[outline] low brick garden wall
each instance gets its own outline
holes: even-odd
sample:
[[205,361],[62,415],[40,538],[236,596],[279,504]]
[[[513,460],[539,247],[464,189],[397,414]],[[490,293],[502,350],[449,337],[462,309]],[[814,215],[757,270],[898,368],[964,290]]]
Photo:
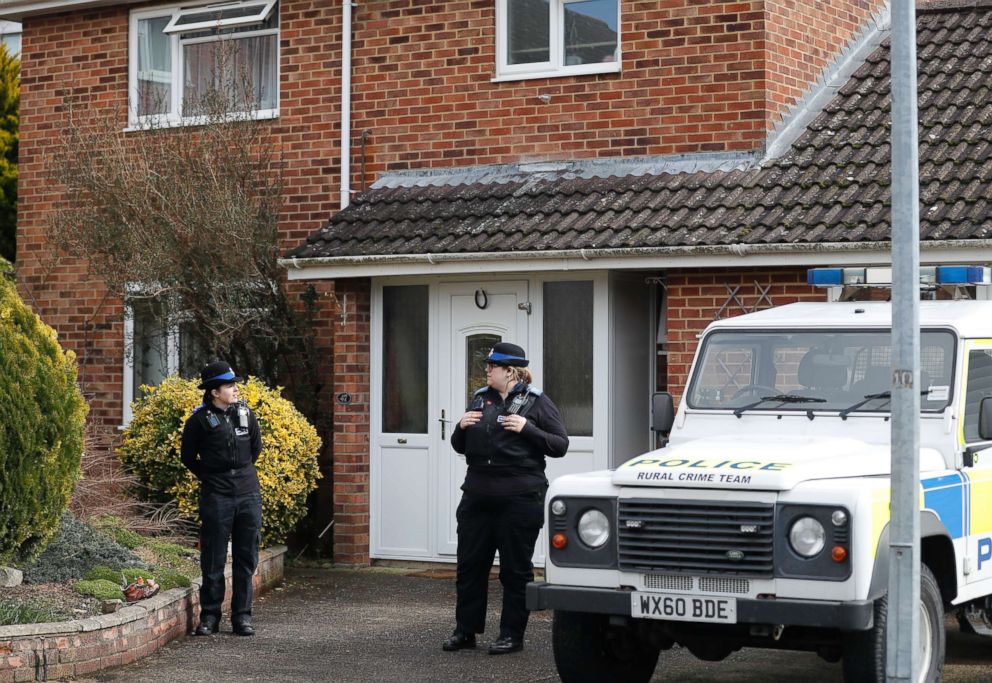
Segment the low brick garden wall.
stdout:
[[[18,683],[24,681],[48,681],[80,676],[135,661],[190,633],[198,621],[199,580],[194,580],[191,588],[176,588],[122,608],[115,613],[75,621],[9,626],[0,626],[0,683]],[[283,581],[285,545],[261,550],[259,566],[254,577],[255,590],[258,595]],[[229,607],[231,574],[229,565],[226,571],[228,587],[225,608]]]

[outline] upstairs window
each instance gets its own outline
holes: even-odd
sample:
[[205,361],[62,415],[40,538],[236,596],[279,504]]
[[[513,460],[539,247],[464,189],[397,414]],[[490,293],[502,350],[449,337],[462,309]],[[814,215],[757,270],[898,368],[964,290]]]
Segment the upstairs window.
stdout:
[[278,114],[278,50],[279,42],[278,3],[274,0],[242,0],[244,1],[185,7],[174,6],[132,12],[130,19],[130,87],[129,122],[132,126],[194,123],[207,113],[216,113],[217,105],[206,106],[207,98],[220,97],[221,107],[226,114],[272,117]]
[[619,0],[497,0],[497,80],[515,80],[531,78],[615,72],[620,70],[619,23]]

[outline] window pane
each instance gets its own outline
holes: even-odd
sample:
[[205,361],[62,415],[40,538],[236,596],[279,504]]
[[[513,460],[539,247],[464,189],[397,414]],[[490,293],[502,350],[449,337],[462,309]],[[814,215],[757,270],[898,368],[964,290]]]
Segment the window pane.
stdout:
[[189,115],[202,114],[217,109],[208,104],[209,99],[216,96],[223,98],[221,106],[227,111],[234,112],[273,109],[277,106],[277,77],[278,35],[271,35],[235,38],[184,45],[184,114]]
[[580,2],[572,2],[564,4],[564,65],[574,65],[616,61],[617,35],[617,0],[585,0]]
[[132,349],[134,399],[144,394],[139,390],[142,385],[156,386],[169,375],[167,340],[167,331],[162,323],[163,317],[161,306],[154,302],[143,300],[136,300],[131,303],[133,318],[133,328]]
[[549,18],[550,8],[548,0],[506,0],[507,12],[507,58],[509,64],[541,63],[550,61],[550,22]]
[[486,378],[485,363],[491,349],[503,339],[499,336],[494,334],[479,334],[466,337],[466,369],[465,373],[466,381],[464,406],[469,406],[475,391],[487,385]]
[[428,286],[413,286],[388,286],[383,288],[383,396],[382,415],[383,431],[389,433],[427,433],[428,365]]
[[589,281],[553,282],[544,284],[544,320],[543,324],[544,346],[544,390],[561,411],[569,436],[592,436],[593,429],[593,283]]
[[978,421],[981,398],[992,396],[992,356],[988,350],[979,350],[970,352],[969,359],[967,385],[965,401],[965,410],[963,430],[965,441],[979,441],[978,426]]
[[179,366],[178,371],[180,375],[185,378],[199,379],[200,371],[210,359],[208,353],[201,340],[193,331],[191,323],[182,323],[179,327]]
[[153,19],[138,20],[137,29],[137,107],[139,116],[168,113],[170,106],[172,73],[171,54],[171,38],[162,32],[171,17],[167,16]]

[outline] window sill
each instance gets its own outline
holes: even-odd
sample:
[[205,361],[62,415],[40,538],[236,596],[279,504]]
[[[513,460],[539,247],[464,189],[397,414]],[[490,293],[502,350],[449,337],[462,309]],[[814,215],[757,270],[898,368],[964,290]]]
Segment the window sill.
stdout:
[[621,62],[607,62],[538,71],[533,71],[501,74],[491,79],[491,82],[504,82],[546,78],[555,78],[621,72]]
[[[156,129],[203,126],[211,122],[206,116],[178,118],[162,116],[130,121],[123,133]],[[248,113],[244,112],[227,114],[222,120],[223,123],[253,120],[267,120],[279,118],[279,109],[270,109]]]

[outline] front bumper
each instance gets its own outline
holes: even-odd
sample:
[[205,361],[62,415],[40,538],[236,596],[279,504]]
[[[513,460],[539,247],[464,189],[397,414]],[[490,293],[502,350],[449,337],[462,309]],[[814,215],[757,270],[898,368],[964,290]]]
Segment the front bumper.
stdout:
[[[737,598],[737,623],[761,624],[828,628],[846,631],[862,631],[873,627],[873,601],[824,601],[785,599],[751,599]],[[552,585],[542,582],[532,582],[526,586],[526,603],[529,611],[551,609],[566,611],[631,616],[631,592],[621,590]]]

